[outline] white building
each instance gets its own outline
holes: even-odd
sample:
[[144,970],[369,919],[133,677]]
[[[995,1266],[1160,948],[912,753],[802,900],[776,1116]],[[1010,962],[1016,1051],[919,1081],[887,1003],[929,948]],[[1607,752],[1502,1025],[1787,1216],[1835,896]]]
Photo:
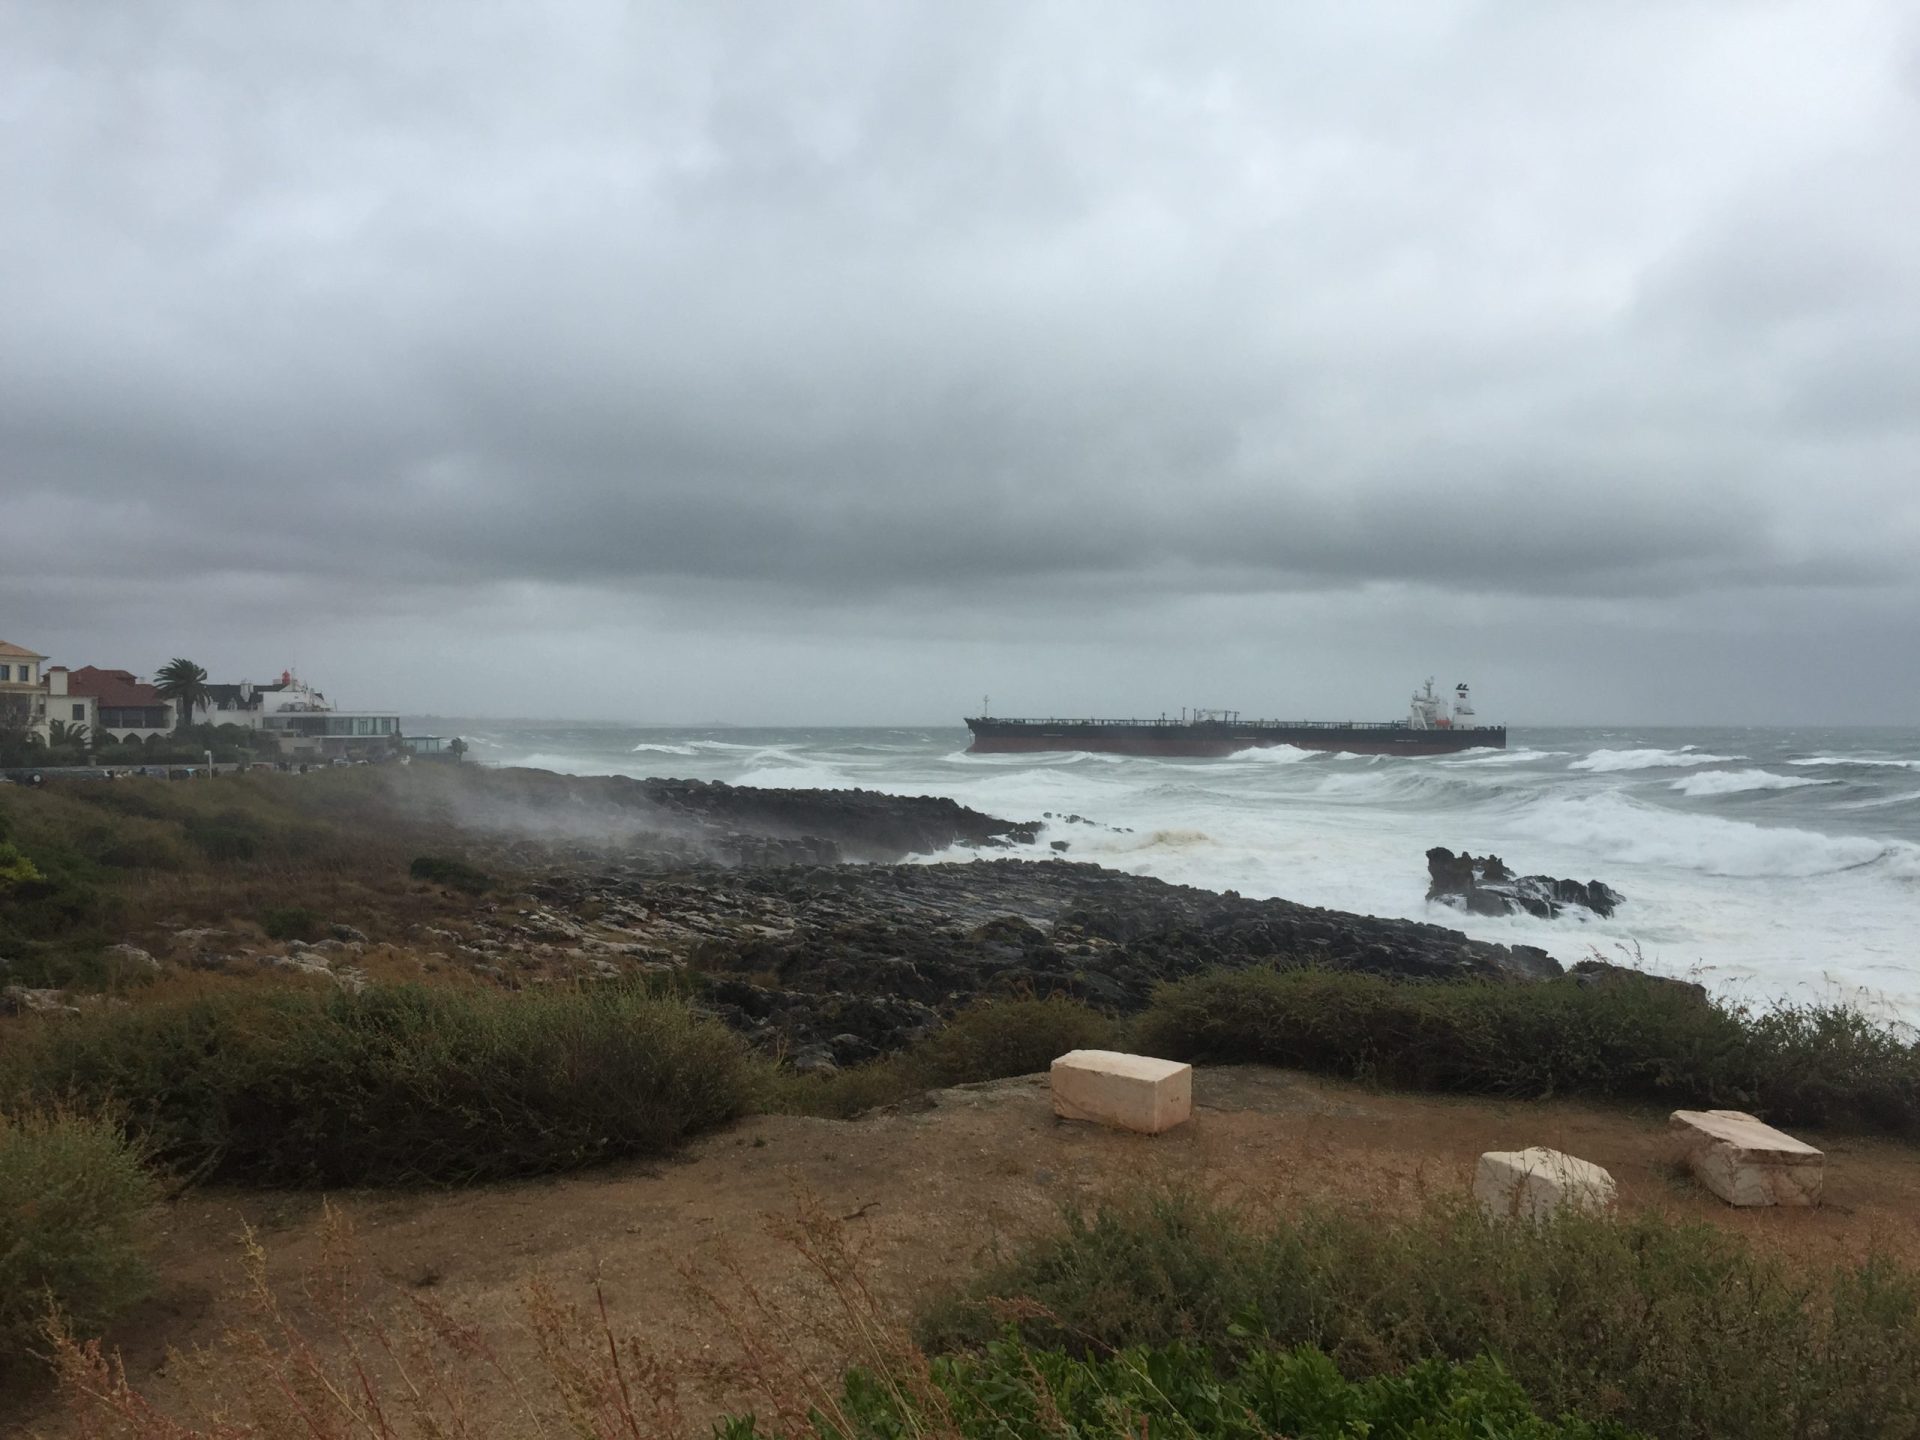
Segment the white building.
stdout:
[[55,666],[48,672],[46,702],[53,718],[67,718],[54,707],[66,707],[68,714],[83,705],[91,705],[90,734],[97,739],[111,738],[119,742],[131,738],[143,740],[171,733],[174,728],[174,704],[160,695],[156,688],[127,671],[84,666],[73,670]]
[[267,684],[207,685],[208,703],[194,708],[195,724],[239,724],[276,738],[283,753],[331,757],[337,755],[372,755],[390,750],[398,744],[401,730],[399,717],[392,713],[338,710],[324,694],[285,670],[276,682]]
[[44,672],[43,683],[46,729],[50,733],[53,722],[62,722],[68,726],[84,726],[89,738],[99,738],[99,696],[91,693],[75,693],[70,687],[71,672],[64,666],[47,666]]
[[46,738],[47,717],[41,670],[46,657],[12,643],[0,641],[0,732],[23,731]]
[[323,712],[332,708],[324,695],[288,671],[283,671],[277,682],[258,685],[245,681],[235,684],[209,684],[204,687],[208,693],[207,703],[194,707],[191,723],[216,725],[235,724],[254,729],[263,729],[265,717],[284,711]]

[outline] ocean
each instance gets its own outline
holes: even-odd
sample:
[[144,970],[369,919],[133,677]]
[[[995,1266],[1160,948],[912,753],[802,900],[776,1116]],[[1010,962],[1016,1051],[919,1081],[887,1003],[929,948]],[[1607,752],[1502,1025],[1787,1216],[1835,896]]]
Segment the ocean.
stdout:
[[[1593,954],[1699,980],[1738,1004],[1846,1000],[1884,1018],[1920,1023],[1920,731],[1847,729],[1512,729],[1507,750],[1428,758],[1361,757],[1277,749],[1212,760],[1150,759],[1087,754],[969,756],[965,729],[668,729],[433,720],[420,728],[467,737],[475,760],[576,774],[690,777],[761,786],[852,788],[942,796],[1008,819],[1048,819],[1037,846],[1013,853],[1050,861],[1050,841],[1068,841],[1067,857],[1195,886],[1448,925],[1483,939],[1536,944],[1568,963]],[[1501,855],[1516,872],[1605,881],[1628,898],[1613,918],[1478,918],[1425,901],[1425,850],[1435,845]]]

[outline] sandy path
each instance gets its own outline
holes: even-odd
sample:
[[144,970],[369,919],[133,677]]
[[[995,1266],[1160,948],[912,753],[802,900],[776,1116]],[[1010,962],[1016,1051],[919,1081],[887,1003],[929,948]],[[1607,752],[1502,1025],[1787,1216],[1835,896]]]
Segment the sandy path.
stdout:
[[[1222,1067],[1197,1074],[1195,1122],[1159,1138],[1138,1137],[1055,1121],[1040,1076],[942,1092],[924,1108],[898,1108],[849,1122],[759,1116],[696,1143],[672,1162],[445,1194],[343,1193],[332,1199],[351,1218],[363,1256],[394,1285],[431,1293],[461,1318],[485,1325],[509,1355],[525,1356],[522,1287],[541,1274],[578,1299],[597,1273],[616,1325],[699,1348],[723,1335],[716,1317],[684,1292],[679,1267],[729,1254],[772,1293],[796,1294],[804,1266],[789,1244],[767,1234],[766,1216],[793,1213],[798,1195],[812,1195],[862,1243],[875,1292],[898,1313],[985,1261],[995,1246],[1050,1222],[1062,1201],[1140,1181],[1173,1180],[1274,1200],[1322,1196],[1384,1214],[1414,1206],[1425,1192],[1464,1190],[1479,1152],[1544,1143],[1606,1166],[1618,1181],[1622,1205],[1712,1220],[1815,1263],[1879,1246],[1920,1262],[1920,1150],[1891,1142],[1801,1133],[1829,1152],[1828,1203],[1818,1211],[1732,1211],[1676,1175],[1662,1114],[1561,1102],[1514,1102],[1393,1095],[1258,1067]],[[269,1249],[271,1273],[288,1291],[320,1252],[319,1197],[202,1190],[166,1210],[160,1257],[163,1291],[115,1335],[135,1380],[164,1402],[174,1381],[161,1365],[166,1345],[210,1344],[221,1330],[218,1300],[237,1272],[239,1229],[251,1223]],[[59,1432],[44,1412],[27,1423]]]

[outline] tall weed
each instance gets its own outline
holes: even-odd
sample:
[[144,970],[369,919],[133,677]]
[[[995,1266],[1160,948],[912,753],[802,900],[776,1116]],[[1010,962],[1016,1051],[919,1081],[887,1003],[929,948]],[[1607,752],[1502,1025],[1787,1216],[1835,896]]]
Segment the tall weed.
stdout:
[[144,1254],[142,1221],[156,1197],[156,1187],[140,1156],[112,1121],[99,1114],[59,1109],[8,1112],[0,1108],[0,1381],[27,1368],[50,1307],[58,1308],[72,1329],[94,1334],[116,1313],[146,1292],[150,1277]]

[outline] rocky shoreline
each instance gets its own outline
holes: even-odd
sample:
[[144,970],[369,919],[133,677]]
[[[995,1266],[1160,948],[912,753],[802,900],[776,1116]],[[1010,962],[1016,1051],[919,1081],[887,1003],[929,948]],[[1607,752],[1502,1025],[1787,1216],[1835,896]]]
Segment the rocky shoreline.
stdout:
[[[677,988],[761,1047],[807,1068],[852,1064],[901,1049],[980,998],[1063,995],[1119,1015],[1145,1007],[1156,984],[1211,969],[1290,964],[1417,980],[1536,981],[1564,974],[1561,963],[1537,947],[1480,942],[1447,927],[1197,889],[1072,861],[994,858],[994,850],[1036,843],[1037,824],[997,819],[944,799],[854,791],[752,789],[699,781],[569,777],[534,771],[481,771],[437,799],[433,821],[453,823],[473,858],[504,878],[501,892],[370,941],[351,915],[328,915],[325,939],[273,943],[248,927],[179,929],[118,961],[244,972],[271,967],[358,988],[395,974],[458,971],[507,988],[645,977]],[[982,853],[976,861],[910,862],[959,847]]]
[[700,1003],[747,1036],[808,1066],[855,1063],[905,1046],[966,1004],[989,997],[1064,995],[1119,1014],[1144,1008],[1155,984],[1208,970],[1284,962],[1404,978],[1530,981],[1564,973],[1544,950],[1479,942],[1443,927],[1210,892],[1079,863],[998,859],[962,863],[711,870],[667,875],[615,868],[550,875],[529,887],[551,916],[593,914],[592,929],[568,938],[694,974]]
[[[1526,982],[1563,974],[1563,966],[1542,949],[1477,941],[1446,927],[1196,889],[1054,857],[1045,861],[990,858],[993,849],[1035,842],[1036,824],[998,819],[942,799],[853,791],[751,789],[698,781],[540,779],[539,785],[567,798],[569,807],[643,820],[653,830],[567,845],[522,840],[508,847],[537,907],[489,914],[458,940],[458,955],[479,972],[511,985],[551,971],[613,977],[635,969],[684,978],[703,1007],[766,1048],[807,1067],[851,1064],[900,1049],[975,1000],[1003,996],[1065,995],[1118,1014],[1141,1009],[1156,984],[1214,968],[1290,963],[1409,979]],[[899,863],[957,847],[985,852],[973,862]]]

